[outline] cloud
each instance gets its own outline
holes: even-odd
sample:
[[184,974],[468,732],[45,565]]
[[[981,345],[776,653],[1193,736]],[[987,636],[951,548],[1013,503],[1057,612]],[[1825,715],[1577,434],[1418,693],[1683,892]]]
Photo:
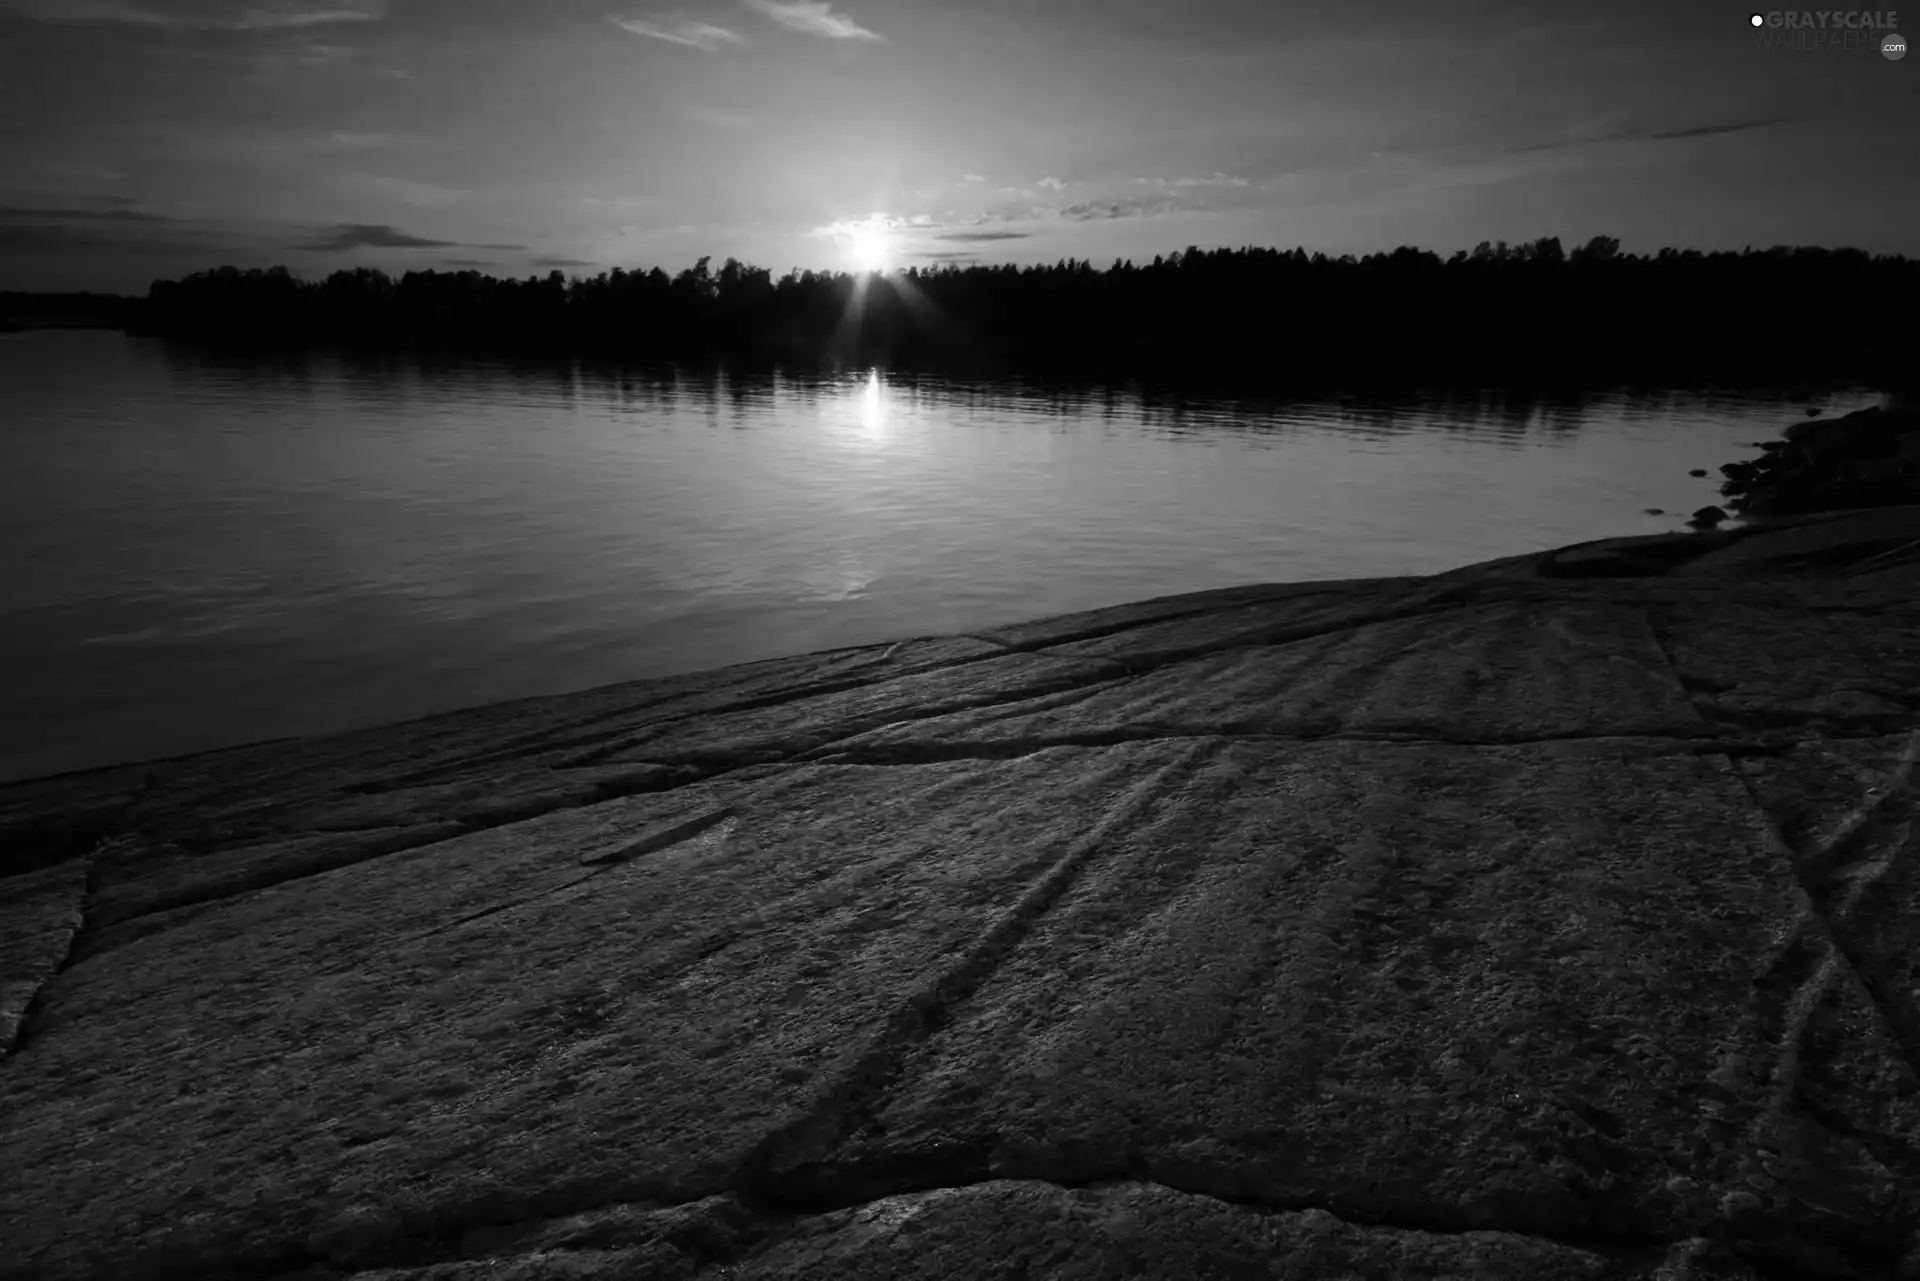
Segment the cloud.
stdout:
[[932,250],[930,251],[916,251],[912,256],[917,258],[939,262],[962,262],[977,261],[980,255],[974,252],[962,251],[946,251]]
[[8,253],[20,251],[43,252],[70,249],[96,249],[111,243],[95,229],[53,225],[25,224],[0,224],[0,252]]
[[0,0],[0,12],[43,22],[120,24],[161,28],[245,31],[302,28],[336,23],[382,21],[387,15],[387,0],[169,0],[164,6],[151,0]]
[[391,135],[385,133],[371,132],[333,131],[325,136],[324,142],[327,146],[358,149],[383,147],[394,141]]
[[[215,242],[233,240],[229,231],[179,225],[167,220],[104,226],[100,221],[74,223],[15,221],[11,216],[0,218],[0,254],[82,252],[95,257],[134,254],[161,254],[206,253]],[[69,217],[78,211],[44,210],[42,216]],[[30,212],[10,209],[9,214]]]
[[1150,217],[1175,212],[1182,207],[1175,202],[1163,199],[1126,198],[1122,200],[1085,202],[1065,207],[1059,211],[1059,216],[1065,220],[1079,222],[1119,219],[1133,217]]
[[748,6],[781,25],[798,32],[827,38],[881,41],[884,37],[861,26],[852,19],[834,10],[826,0],[744,0]]
[[552,256],[545,256],[534,259],[534,266],[553,268],[582,268],[598,265],[593,261],[573,258]]
[[[47,189],[47,183],[57,184],[58,189],[65,190],[76,184],[95,186],[116,184],[124,178],[124,173],[97,164],[74,160],[39,157],[18,159],[13,162],[13,174],[10,186],[19,187],[23,178],[27,179],[27,185],[34,189]],[[126,204],[133,203],[121,197],[109,195],[97,195],[90,198],[100,202]]]
[[987,180],[983,176],[975,173],[967,173],[963,175],[962,182],[968,184],[982,183]]
[[522,244],[502,243],[483,243],[471,247],[492,251],[509,252],[523,251],[528,247]]
[[982,243],[1029,238],[1032,233],[1011,231],[956,231],[936,234],[932,238],[939,241],[965,243]]
[[156,223],[173,221],[165,216],[126,207],[115,207],[102,209],[40,208],[0,206],[0,221],[13,221],[41,219],[144,223]]
[[1247,177],[1216,172],[1206,177],[1185,177],[1174,180],[1171,185],[1177,188],[1196,188],[1219,187],[1246,188],[1252,184]]
[[1057,177],[1047,176],[1038,181],[1037,186],[1057,191],[1063,191],[1068,184]]
[[322,240],[298,247],[304,250],[315,252],[342,252],[360,248],[432,248],[459,247],[460,242],[425,238],[409,235],[389,225],[377,224],[342,224],[331,229]]
[[924,229],[935,224],[927,215],[904,217],[877,212],[864,219],[843,219],[811,229],[806,235],[822,239],[845,239],[855,236],[879,232],[889,232],[907,229]]
[[1020,202],[1005,202],[988,209],[978,217],[971,220],[973,225],[998,222],[1021,222],[1050,219],[1058,211],[1051,206]]
[[1649,140],[1668,140],[1733,133],[1768,127],[1789,122],[1789,117],[1771,117],[1675,130],[1654,132],[1644,135]]
[[742,38],[730,29],[684,17],[674,17],[664,21],[610,16],[609,21],[632,34],[707,51],[716,50],[728,44],[740,42]]
[[1671,130],[1613,129],[1560,140],[1533,144],[1509,149],[1512,154],[1580,147],[1615,141],[1662,141],[1721,135],[1770,127],[1789,122],[1790,117],[1765,117]]
[[448,258],[442,260],[443,265],[466,268],[472,268],[491,267],[497,265],[489,260],[483,260],[463,258]]

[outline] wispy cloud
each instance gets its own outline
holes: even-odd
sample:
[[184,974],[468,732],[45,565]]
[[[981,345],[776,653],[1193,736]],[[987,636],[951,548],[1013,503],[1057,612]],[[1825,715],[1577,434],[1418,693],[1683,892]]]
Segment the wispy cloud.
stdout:
[[737,33],[727,28],[681,16],[656,19],[610,16],[609,20],[615,25],[633,34],[710,52],[742,40]]
[[379,21],[387,17],[387,0],[170,0],[165,5],[137,0],[0,0],[0,12],[45,22],[118,24],[153,27],[242,31],[300,28],[338,23]]
[[843,219],[811,229],[807,234],[812,237],[826,239],[844,239],[870,233],[888,233],[904,231],[920,232],[939,225],[928,215],[898,216],[877,212],[864,219]]
[[946,251],[932,250],[930,251],[917,251],[912,256],[922,259],[939,262],[964,262],[977,261],[980,255],[976,253],[964,251]]
[[1508,152],[1514,154],[1588,146],[1615,141],[1668,141],[1736,133],[1765,128],[1789,122],[1790,117],[1764,117],[1677,129],[1653,130],[1638,128],[1621,128],[1579,132],[1573,137],[1512,148]]
[[1204,177],[1184,177],[1174,180],[1171,185],[1177,188],[1207,188],[1212,187],[1245,188],[1251,186],[1251,180],[1243,176],[1216,172]]
[[975,173],[967,173],[963,175],[962,182],[966,184],[973,184],[985,182],[987,180],[982,175]]
[[939,241],[962,243],[984,243],[1029,238],[1032,233],[1015,231],[955,231],[936,234],[932,238]]
[[173,221],[163,215],[125,207],[98,209],[50,208],[0,206],[0,220],[11,222],[44,220],[65,221],[69,220],[132,223],[157,223]]
[[1769,127],[1789,122],[1789,117],[1772,117],[1675,130],[1651,132],[1644,136],[1649,140],[1667,140],[1716,135]]
[[1184,208],[1177,201],[1130,197],[1119,200],[1083,202],[1068,206],[1059,211],[1059,216],[1068,221],[1080,222],[1156,216],[1177,212]]
[[553,268],[582,268],[598,265],[593,261],[567,257],[551,256],[544,256],[534,259],[534,266]]
[[229,229],[188,224],[163,216],[125,211],[120,218],[90,210],[8,207],[0,210],[0,254],[38,254],[83,253],[97,257],[133,254],[203,254],[219,243],[236,244]]
[[380,224],[343,224],[331,228],[320,240],[298,247],[310,252],[342,252],[363,248],[436,248],[459,247],[460,242],[419,237],[407,234],[390,225]]
[[1174,189],[1237,188],[1244,189],[1252,186],[1252,179],[1239,174],[1230,174],[1217,171],[1207,176],[1187,176],[1170,180],[1162,177],[1138,177],[1134,180],[1137,184],[1151,187],[1157,190]]
[[497,265],[490,260],[484,260],[465,258],[448,258],[442,260],[443,265],[464,268],[472,268],[491,267]]
[[1063,191],[1068,184],[1066,181],[1052,176],[1046,176],[1038,181],[1037,186],[1055,191]]
[[783,26],[798,32],[827,38],[878,41],[885,39],[881,35],[862,26],[851,18],[837,11],[825,0],[744,0],[748,6]]

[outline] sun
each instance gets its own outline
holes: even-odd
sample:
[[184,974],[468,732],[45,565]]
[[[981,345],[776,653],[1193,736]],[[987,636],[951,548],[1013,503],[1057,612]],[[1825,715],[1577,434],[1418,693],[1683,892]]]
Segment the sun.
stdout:
[[849,252],[856,270],[864,272],[883,272],[889,265],[892,252],[891,239],[882,225],[870,223],[853,229],[849,239]]

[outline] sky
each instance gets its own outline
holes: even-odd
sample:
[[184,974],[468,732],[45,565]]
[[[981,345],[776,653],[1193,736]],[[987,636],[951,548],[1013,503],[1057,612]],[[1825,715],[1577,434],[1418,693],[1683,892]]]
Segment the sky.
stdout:
[[1271,245],[1344,254],[1414,245],[1446,253],[1486,240],[1618,236],[1627,250],[1816,244],[1920,255],[1920,61],[1883,57],[1877,31],[1844,39],[1749,26],[1750,9],[1695,0],[1631,0],[1579,7],[1556,0],[1320,0],[103,0],[0,0],[0,289],[143,292],[151,281],[219,265],[284,266],[310,279],[340,268],[479,269],[499,276],[683,266],[733,257],[774,270],[1133,258],[1199,245]]

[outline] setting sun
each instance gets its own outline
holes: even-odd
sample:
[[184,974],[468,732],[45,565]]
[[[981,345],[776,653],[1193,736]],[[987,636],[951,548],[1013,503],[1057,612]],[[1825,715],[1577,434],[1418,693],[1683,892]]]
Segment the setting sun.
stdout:
[[892,246],[890,237],[884,227],[874,223],[853,229],[849,241],[849,252],[856,271],[876,272],[885,270],[889,264]]

